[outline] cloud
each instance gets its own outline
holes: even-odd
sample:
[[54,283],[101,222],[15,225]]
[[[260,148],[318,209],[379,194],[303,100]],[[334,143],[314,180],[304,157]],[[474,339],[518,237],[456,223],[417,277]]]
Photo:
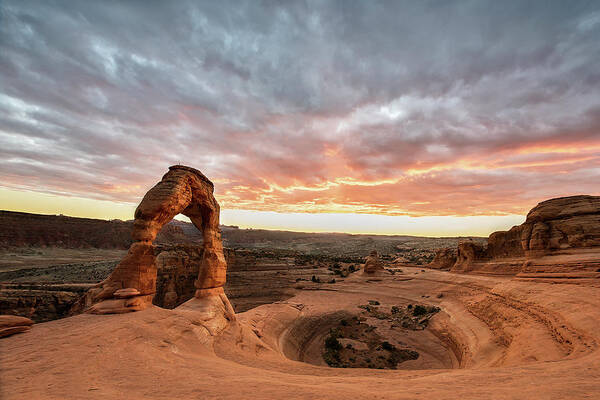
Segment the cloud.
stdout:
[[462,2],[458,3],[398,2],[100,2],[88,3],[3,1],[0,7],[0,171],[2,187],[135,203],[172,163],[195,165],[216,182],[216,193],[224,208],[289,212],[362,212],[395,215],[500,215],[523,213],[544,198],[578,193],[599,194],[600,162],[600,7],[592,3]]

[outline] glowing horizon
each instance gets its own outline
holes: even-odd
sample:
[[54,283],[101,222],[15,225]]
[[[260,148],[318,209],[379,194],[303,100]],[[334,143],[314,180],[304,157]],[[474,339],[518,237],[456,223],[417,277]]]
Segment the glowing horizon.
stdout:
[[[487,236],[494,231],[505,230],[524,221],[523,215],[486,216],[440,216],[418,217],[347,213],[339,214],[320,213],[316,214],[304,213],[281,213],[269,211],[260,211],[229,209],[221,209],[221,224],[238,226],[243,229],[285,230],[290,231],[316,233],[334,233],[397,235],[440,237],[473,236]],[[132,220],[136,205],[131,203],[119,203],[108,201],[28,192],[14,191],[0,188],[0,210],[56,215],[62,215],[85,218]],[[180,214],[176,219],[189,220]]]

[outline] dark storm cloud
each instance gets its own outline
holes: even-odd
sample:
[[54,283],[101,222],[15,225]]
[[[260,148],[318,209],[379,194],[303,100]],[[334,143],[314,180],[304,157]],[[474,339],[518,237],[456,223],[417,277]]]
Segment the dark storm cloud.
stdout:
[[448,2],[428,1],[400,2],[184,2],[59,2],[3,1],[0,5],[0,146],[2,186],[135,202],[169,165],[180,162],[196,166],[217,182],[217,194],[226,207],[291,211],[356,211],[425,214],[448,214],[521,212],[543,197],[581,192],[596,193],[600,168],[600,6],[593,2]]

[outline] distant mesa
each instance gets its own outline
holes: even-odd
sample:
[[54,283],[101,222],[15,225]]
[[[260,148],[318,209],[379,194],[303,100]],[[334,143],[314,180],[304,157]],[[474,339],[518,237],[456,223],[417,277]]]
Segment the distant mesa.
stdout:
[[488,239],[486,246],[470,241],[464,241],[459,244],[457,249],[446,248],[437,250],[434,260],[428,266],[432,268],[448,270],[455,272],[469,272],[516,275],[520,279],[552,280],[563,279],[587,279],[599,277],[600,259],[600,196],[578,195],[547,200],[540,203],[529,212],[525,222],[506,231],[493,232]]

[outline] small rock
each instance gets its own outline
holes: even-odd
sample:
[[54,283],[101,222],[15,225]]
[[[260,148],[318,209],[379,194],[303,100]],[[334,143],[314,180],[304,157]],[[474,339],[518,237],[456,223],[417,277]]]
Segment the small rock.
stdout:
[[124,289],[120,289],[116,291],[113,293],[114,297],[119,298],[128,298],[140,295],[140,293],[137,289],[133,288],[126,288]]
[[31,325],[33,325],[33,321],[30,319],[25,317],[10,315],[0,315],[0,338],[27,331],[31,329]]

